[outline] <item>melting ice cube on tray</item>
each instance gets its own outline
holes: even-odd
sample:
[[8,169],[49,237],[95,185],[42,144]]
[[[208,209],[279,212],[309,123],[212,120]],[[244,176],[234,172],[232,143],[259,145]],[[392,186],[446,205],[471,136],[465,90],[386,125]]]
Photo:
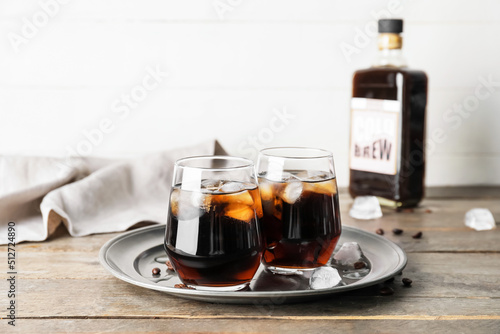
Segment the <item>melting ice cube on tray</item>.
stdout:
[[331,288],[336,286],[340,283],[342,279],[339,274],[337,269],[327,266],[323,266],[325,267],[320,267],[315,269],[312,274],[309,281],[310,287],[312,289],[322,289]]
[[345,266],[354,266],[354,262],[355,263],[359,261],[362,261],[363,254],[361,248],[357,242],[345,242],[341,247],[335,254],[333,258],[338,264]]

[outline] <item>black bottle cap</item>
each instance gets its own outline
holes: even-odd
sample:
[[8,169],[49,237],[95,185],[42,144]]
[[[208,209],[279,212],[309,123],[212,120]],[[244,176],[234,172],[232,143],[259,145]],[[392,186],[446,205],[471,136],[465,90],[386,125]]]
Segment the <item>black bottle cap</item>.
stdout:
[[402,33],[403,31],[403,20],[401,19],[380,19],[378,22],[378,32],[381,33]]

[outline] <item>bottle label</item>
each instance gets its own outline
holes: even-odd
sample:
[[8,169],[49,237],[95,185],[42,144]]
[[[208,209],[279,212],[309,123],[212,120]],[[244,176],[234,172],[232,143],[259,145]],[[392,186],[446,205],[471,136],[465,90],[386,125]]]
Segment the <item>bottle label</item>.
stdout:
[[350,169],[371,172],[389,175],[395,175],[397,172],[397,164],[400,141],[399,128],[400,115],[402,109],[400,101],[375,99],[357,98],[352,98],[351,103],[351,124],[350,147]]

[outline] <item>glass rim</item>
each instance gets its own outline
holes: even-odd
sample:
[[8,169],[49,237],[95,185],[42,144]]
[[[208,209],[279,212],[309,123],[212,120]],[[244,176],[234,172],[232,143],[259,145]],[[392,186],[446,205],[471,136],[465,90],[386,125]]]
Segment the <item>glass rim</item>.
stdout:
[[[175,162],[175,167],[182,168],[186,168],[203,170],[212,171],[226,171],[254,167],[254,163],[252,160],[245,158],[232,156],[218,155],[203,155],[201,156],[192,156],[186,157],[179,159]],[[239,165],[224,167],[215,167],[195,166],[191,166],[185,165],[186,162],[193,161],[198,161],[216,160],[235,161],[239,161],[240,163]]]
[[[268,157],[273,157],[287,159],[312,159],[333,158],[333,153],[327,150],[322,149],[318,148],[306,147],[295,147],[292,146],[288,147],[273,147],[267,148],[260,150],[259,154]],[[275,154],[270,153],[274,151],[280,152],[278,151],[289,151],[290,151],[315,152],[315,154],[312,154],[300,156],[301,155],[296,153],[294,154],[292,153],[286,154],[287,153]]]

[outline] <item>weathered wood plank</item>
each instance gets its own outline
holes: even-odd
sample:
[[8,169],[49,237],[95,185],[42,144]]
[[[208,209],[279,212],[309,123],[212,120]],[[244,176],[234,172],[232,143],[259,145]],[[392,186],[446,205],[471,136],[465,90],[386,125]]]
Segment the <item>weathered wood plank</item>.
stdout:
[[[434,289],[436,296],[426,296],[425,287],[416,286],[412,288],[404,288],[397,284],[393,285],[396,294],[389,296],[380,296],[378,287],[372,287],[303,304],[281,304],[281,299],[271,299],[257,302],[253,305],[238,305],[214,304],[192,301],[137,287],[118,280],[24,280],[20,279],[18,283],[18,293],[19,317],[80,317],[84,316],[103,317],[131,316],[136,317],[191,317],[214,318],[220,317],[239,318],[258,318],[292,316],[326,317],[331,316],[379,316],[383,318],[397,315],[460,316],[500,316],[500,298],[487,296],[487,289],[481,296],[469,295],[466,291],[456,297],[453,291],[468,288],[468,284],[460,284],[456,289],[440,291],[439,287]],[[451,281],[458,280],[456,276]],[[424,283],[430,285],[430,281]]]
[[278,332],[287,333],[316,333],[353,332],[361,334],[370,333],[441,333],[445,334],[468,333],[489,334],[496,333],[500,327],[500,320],[496,319],[470,320],[457,320],[442,318],[415,320],[396,319],[392,320],[349,319],[337,318],[338,319],[308,321],[294,320],[254,319],[250,320],[212,319],[79,319],[18,319],[16,327],[10,332],[37,333],[70,332],[75,333],[109,332],[132,333],[163,333],[167,332],[180,333],[194,332],[213,333],[274,333]]
[[[414,282],[412,288],[401,288],[401,276],[396,276],[396,280],[391,286],[408,297],[431,297],[435,296],[454,297],[493,297],[500,298],[500,265],[500,253],[475,254],[410,253],[408,265],[404,271],[404,277],[410,277]],[[120,281],[105,270],[98,261],[96,255],[83,252],[54,253],[46,252],[22,254],[18,268],[20,284],[27,284],[33,280],[49,280],[48,286],[53,284],[56,290],[58,286],[71,285],[65,280],[90,281],[86,284],[92,285],[92,281],[110,281],[111,287],[106,291],[111,295],[119,292],[114,287]],[[5,278],[9,275],[0,272],[0,280]],[[363,290],[359,294],[365,294],[369,291]],[[28,292],[36,294],[37,290]],[[143,289],[139,288],[138,293]]]

